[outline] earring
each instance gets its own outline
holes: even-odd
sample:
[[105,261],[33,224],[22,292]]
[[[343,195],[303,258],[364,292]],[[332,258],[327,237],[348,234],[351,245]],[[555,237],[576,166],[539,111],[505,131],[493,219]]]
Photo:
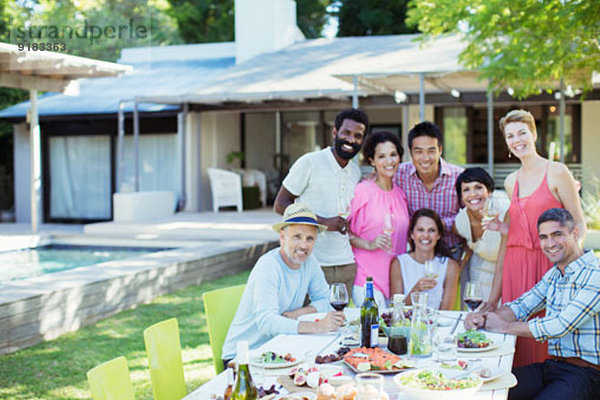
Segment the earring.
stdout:
[[512,156],[512,153],[509,149],[508,156],[509,160]]

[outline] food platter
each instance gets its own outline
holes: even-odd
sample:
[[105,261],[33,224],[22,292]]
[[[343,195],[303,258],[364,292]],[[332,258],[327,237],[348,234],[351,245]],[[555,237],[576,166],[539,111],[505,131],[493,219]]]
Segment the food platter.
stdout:
[[460,352],[471,353],[486,352],[495,349],[499,347],[496,343],[487,337],[484,332],[472,329],[467,331],[459,333],[457,336],[458,341],[457,350]]
[[379,348],[373,348],[369,349],[363,348],[358,348],[350,351],[344,358],[343,362],[349,369],[355,373],[370,372],[380,374],[396,374],[415,367],[414,361],[401,357]]

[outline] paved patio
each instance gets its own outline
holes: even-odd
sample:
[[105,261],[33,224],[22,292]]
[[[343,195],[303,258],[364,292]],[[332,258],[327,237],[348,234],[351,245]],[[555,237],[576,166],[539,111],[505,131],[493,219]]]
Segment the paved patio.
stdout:
[[197,241],[208,241],[255,240],[272,241],[277,240],[277,234],[271,230],[271,225],[281,219],[270,207],[256,210],[250,210],[240,213],[233,211],[190,213],[184,212],[178,213],[168,218],[150,221],[125,223],[105,222],[82,225],[70,224],[41,224],[39,234],[33,236],[29,224],[5,223],[0,223],[0,251],[31,247],[41,244],[51,239],[55,243],[66,239],[71,243],[75,242],[100,244],[116,239],[123,242],[123,246],[128,241],[134,241],[138,243],[147,242],[150,247],[154,241],[169,245],[186,247],[197,244]]

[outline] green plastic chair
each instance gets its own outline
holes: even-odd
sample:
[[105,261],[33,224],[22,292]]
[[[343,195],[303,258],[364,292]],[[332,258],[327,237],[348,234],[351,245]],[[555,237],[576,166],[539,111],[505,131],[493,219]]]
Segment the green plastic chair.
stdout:
[[453,306],[453,310],[456,311],[460,311],[462,310],[461,293],[461,287],[460,280],[457,284],[457,291],[455,301]]
[[222,360],[222,348],[225,338],[238,306],[243,292],[246,286],[246,284],[227,288],[210,291],[203,294],[203,298],[209,336],[210,344],[213,356],[213,363],[216,374],[218,374],[224,370],[224,366]]
[[144,339],[149,368],[154,399],[157,400],[179,400],[187,395],[185,383],[181,353],[180,337],[177,319],[173,318],[152,325],[144,331]]
[[97,366],[87,372],[87,375],[93,400],[135,400],[134,393],[130,378],[126,357],[121,356]]

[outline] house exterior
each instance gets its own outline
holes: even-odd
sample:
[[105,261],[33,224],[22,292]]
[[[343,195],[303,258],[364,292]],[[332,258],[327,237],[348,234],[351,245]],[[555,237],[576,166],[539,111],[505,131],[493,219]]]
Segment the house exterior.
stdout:
[[[473,79],[474,73],[462,69],[456,58],[465,45],[458,36],[441,37],[422,49],[414,40],[417,35],[401,35],[305,40],[299,36],[295,23],[295,3],[290,0],[260,0],[260,7],[250,7],[236,0],[236,42],[130,49],[123,50],[119,63],[133,65],[135,72],[118,77],[80,81],[80,95],[74,97],[58,94],[47,94],[38,100],[42,141],[44,220],[50,222],[110,220],[112,216],[112,193],[135,190],[133,112],[136,105],[139,112],[139,191],[168,190],[176,193],[180,210],[203,211],[211,209],[207,167],[237,167],[259,169],[268,175],[271,198],[292,163],[302,154],[330,144],[333,118],[340,109],[352,107],[353,97],[368,114],[374,129],[384,129],[398,133],[405,144],[407,131],[420,120],[418,88],[420,74],[426,74],[424,118],[441,125],[444,135],[444,158],[456,164],[489,166],[486,84]],[[600,177],[600,161],[595,153],[600,144],[600,89],[594,89],[583,102],[576,96],[566,100],[565,160],[586,186],[593,174]],[[504,92],[494,99],[493,172],[498,181],[517,165],[509,159],[497,122],[512,107],[529,109],[537,119],[539,129],[538,148],[545,157],[558,158],[558,101],[549,93],[519,101]],[[15,187],[15,212],[18,223],[29,221],[29,141],[25,119],[28,103],[22,103],[0,111],[0,118],[14,123]],[[415,81],[390,86],[376,85],[358,79],[360,72],[382,64],[396,66]],[[122,166],[118,158],[118,112],[121,103],[125,114],[125,135]],[[229,165],[226,155],[232,152],[244,152],[244,158]]]

